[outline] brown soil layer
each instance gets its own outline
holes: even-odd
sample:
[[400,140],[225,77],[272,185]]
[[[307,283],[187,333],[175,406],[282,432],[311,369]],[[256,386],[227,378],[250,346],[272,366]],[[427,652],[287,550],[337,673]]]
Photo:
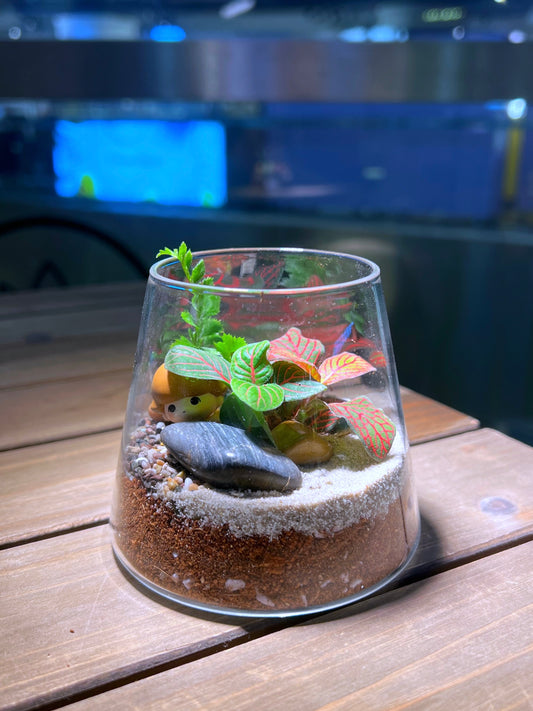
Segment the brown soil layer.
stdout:
[[116,543],[128,563],[144,577],[179,597],[209,605],[247,611],[289,610],[322,605],[348,598],[374,585],[395,571],[406,558],[415,541],[406,539],[402,503],[400,497],[390,505],[386,514],[357,523],[329,536],[319,537],[289,530],[273,540],[266,536],[236,537],[224,527],[201,526],[191,519],[179,518],[161,501],[150,497],[141,481],[122,475],[120,517],[114,523]]

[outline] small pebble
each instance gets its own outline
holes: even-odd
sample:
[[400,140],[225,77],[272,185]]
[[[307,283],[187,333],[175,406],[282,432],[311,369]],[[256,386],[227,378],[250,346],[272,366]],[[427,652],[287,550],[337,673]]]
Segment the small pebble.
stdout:
[[239,579],[227,579],[225,582],[225,587],[228,591],[232,592],[243,589],[246,585],[244,581]]
[[256,600],[262,604],[268,607],[275,607],[275,604],[266,596],[260,593],[259,592],[256,596]]

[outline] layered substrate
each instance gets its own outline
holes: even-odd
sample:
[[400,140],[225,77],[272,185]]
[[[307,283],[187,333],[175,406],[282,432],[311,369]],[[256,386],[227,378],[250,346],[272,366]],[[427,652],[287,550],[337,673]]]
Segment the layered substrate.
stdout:
[[414,546],[418,528],[416,504],[407,490],[403,442],[398,434],[386,460],[373,463],[356,437],[349,435],[335,440],[335,454],[325,466],[302,468],[303,482],[300,489],[288,493],[247,491],[217,489],[192,478],[178,466],[159,439],[163,425],[147,420],[134,432],[126,449],[113,521],[117,552],[130,569],[176,598],[206,606],[262,613],[305,609],[353,598],[391,575],[405,561]]

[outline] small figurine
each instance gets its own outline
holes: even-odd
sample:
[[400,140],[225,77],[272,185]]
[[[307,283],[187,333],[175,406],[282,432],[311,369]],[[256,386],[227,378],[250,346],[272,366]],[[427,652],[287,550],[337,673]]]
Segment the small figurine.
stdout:
[[149,408],[149,414],[155,420],[175,423],[180,422],[217,419],[218,410],[223,400],[227,387],[224,382],[215,380],[203,380],[184,377],[168,371],[163,364],[158,368],[153,377],[152,384],[152,402]]

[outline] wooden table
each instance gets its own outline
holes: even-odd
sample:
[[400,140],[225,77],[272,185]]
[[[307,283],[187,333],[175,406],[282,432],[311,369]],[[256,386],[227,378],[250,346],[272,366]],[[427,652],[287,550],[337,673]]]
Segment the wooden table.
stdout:
[[474,419],[404,388],[402,393],[423,522],[420,552],[393,589],[334,612],[291,620],[245,619],[192,612],[144,593],[121,573],[113,558],[107,521],[122,422],[130,380],[143,285],[131,284],[0,297],[0,390],[2,421],[0,432],[0,470],[3,484],[0,497],[1,645],[0,709],[283,709],[360,709],[381,711],[385,709],[533,709],[533,632],[531,563],[533,551],[533,449],[496,431],[481,428]]

